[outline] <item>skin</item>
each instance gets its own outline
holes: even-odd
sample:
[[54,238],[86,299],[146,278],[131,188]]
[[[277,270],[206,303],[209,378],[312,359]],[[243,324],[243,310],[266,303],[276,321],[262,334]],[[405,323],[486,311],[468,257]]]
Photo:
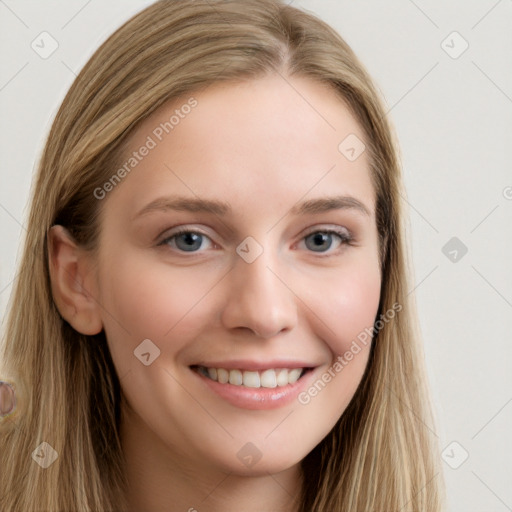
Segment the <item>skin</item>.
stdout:
[[[374,194],[366,151],[352,163],[337,148],[349,133],[365,139],[361,128],[334,90],[310,79],[272,75],[256,80],[216,85],[192,95],[199,104],[103,199],[98,254],[92,255],[77,247],[60,226],[51,230],[52,285],[56,303],[64,317],[79,331],[91,335],[104,329],[127,404],[123,408],[122,439],[130,485],[128,500],[136,511],[297,511],[293,496],[298,496],[301,483],[300,461],[326,436],[343,413],[360,383],[369,355],[369,343],[306,406],[296,401],[274,410],[251,410],[235,407],[205,387],[189,366],[200,361],[247,359],[263,361],[275,358],[309,360],[315,368],[312,382],[318,380],[366,327],[372,327],[377,312],[381,285]],[[233,211],[224,215],[163,209],[135,215],[154,199],[175,194],[191,199],[204,198],[228,202]],[[333,209],[318,213],[291,213],[299,202],[338,195],[351,196],[367,207],[368,215],[355,208]],[[159,107],[132,135],[127,156],[142,146],[154,129],[189,98]],[[181,252],[174,237],[177,225],[206,235],[198,252]],[[320,253],[307,235],[327,229],[348,230],[354,238],[349,245],[333,235]],[[149,339],[161,350],[159,357],[146,367],[133,354],[144,339]],[[263,253],[249,264],[237,254],[236,248],[249,235],[263,248]],[[236,455],[250,441],[263,457],[249,468]]]
[[15,403],[14,391],[11,385],[5,382],[0,381],[0,417],[9,413],[14,409]]

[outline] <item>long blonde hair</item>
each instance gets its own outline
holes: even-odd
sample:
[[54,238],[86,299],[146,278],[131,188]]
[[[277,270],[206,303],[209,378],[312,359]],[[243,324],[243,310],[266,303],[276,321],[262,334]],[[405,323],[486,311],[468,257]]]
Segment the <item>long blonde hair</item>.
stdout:
[[[301,511],[439,512],[442,508],[444,488],[436,440],[432,437],[433,418],[415,312],[409,289],[408,249],[404,241],[404,217],[401,207],[402,184],[398,148],[382,102],[370,77],[345,41],[330,27],[316,17],[276,0],[161,0],[142,11],[117,30],[94,54],[70,88],[53,122],[34,182],[25,244],[18,275],[13,291],[0,353],[0,378],[14,385],[17,401],[16,411],[0,420],[0,510],[7,511],[57,510],[83,512],[124,510],[126,485],[119,431],[121,389],[103,333],[89,337],[76,332],[62,319],[54,303],[49,280],[47,234],[53,224],[65,225],[81,245],[94,251],[97,241],[99,211],[103,202],[96,199],[93,191],[104,184],[118,167],[121,152],[135,127],[164,103],[217,82],[256,78],[272,73],[303,76],[332,86],[353,112],[366,134],[375,191],[382,277],[381,299],[377,318],[398,303],[402,310],[375,334],[366,371],[352,401],[333,429],[302,462],[304,481]],[[44,441],[58,453],[57,461],[45,470],[32,460],[31,453]]]

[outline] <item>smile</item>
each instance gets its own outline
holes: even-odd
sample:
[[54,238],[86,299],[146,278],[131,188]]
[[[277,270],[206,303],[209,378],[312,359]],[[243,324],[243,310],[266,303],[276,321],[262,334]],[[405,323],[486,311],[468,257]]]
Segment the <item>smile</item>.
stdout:
[[303,391],[318,372],[318,367],[305,361],[287,361],[283,359],[263,362],[252,359],[240,360],[205,362],[188,366],[201,383],[201,389],[214,394],[237,408],[253,410],[274,409],[286,406],[295,402],[299,393]]
[[242,386],[252,388],[270,388],[283,387],[297,382],[310,368],[294,368],[290,369],[284,368],[272,368],[259,371],[250,370],[217,368],[201,366],[196,366],[195,370],[202,375],[221,384],[230,384],[236,386]]

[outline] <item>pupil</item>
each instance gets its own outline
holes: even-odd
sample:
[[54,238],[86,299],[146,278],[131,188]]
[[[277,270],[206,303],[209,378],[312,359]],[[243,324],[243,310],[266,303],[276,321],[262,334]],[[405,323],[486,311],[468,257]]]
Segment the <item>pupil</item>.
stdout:
[[318,252],[318,250],[325,250],[330,248],[332,241],[330,233],[316,233],[310,236],[313,243],[311,247],[308,248]]
[[198,249],[201,245],[201,235],[194,233],[186,233],[179,236],[176,242],[180,249],[187,251]]

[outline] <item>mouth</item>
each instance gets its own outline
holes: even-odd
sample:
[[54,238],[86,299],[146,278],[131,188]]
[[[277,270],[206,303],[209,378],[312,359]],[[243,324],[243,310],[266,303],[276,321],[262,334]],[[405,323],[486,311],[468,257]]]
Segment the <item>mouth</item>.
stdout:
[[250,370],[241,368],[229,369],[218,367],[210,367],[198,365],[193,365],[190,369],[211,380],[223,384],[256,389],[261,388],[280,388],[294,384],[301,379],[308,373],[314,369],[313,367],[291,368],[271,368],[259,370]]

